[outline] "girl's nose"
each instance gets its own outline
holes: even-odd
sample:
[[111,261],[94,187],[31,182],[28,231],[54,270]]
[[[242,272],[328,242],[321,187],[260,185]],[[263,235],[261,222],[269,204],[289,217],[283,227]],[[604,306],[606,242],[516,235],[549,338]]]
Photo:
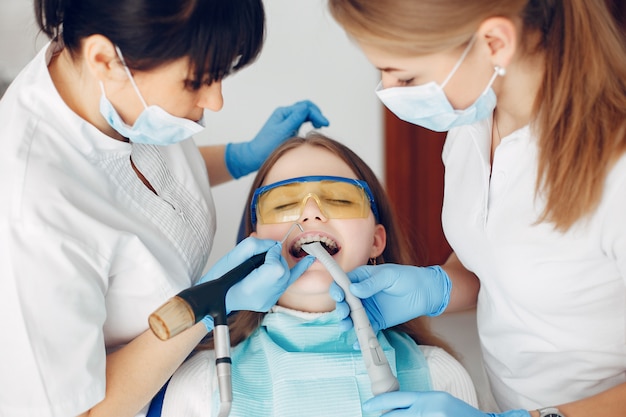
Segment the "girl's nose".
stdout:
[[316,219],[320,221],[326,221],[327,219],[321,210],[320,203],[316,195],[310,195],[305,198],[306,200],[299,222],[305,222],[309,220]]
[[215,81],[209,85],[202,86],[199,94],[198,106],[212,111],[217,112],[221,110],[223,106],[222,83],[221,81]]

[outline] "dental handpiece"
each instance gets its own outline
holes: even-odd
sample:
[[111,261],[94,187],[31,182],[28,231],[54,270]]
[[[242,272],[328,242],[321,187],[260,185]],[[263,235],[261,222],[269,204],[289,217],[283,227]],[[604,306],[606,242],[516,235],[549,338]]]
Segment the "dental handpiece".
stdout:
[[156,310],[149,317],[149,324],[154,334],[162,340],[167,340],[192,326],[206,316],[211,315],[214,319],[215,326],[226,323],[226,313],[225,300],[227,291],[234,285],[264,263],[267,251],[253,256],[217,279],[206,282],[186,289],[177,294]]
[[350,316],[354,324],[354,327],[371,383],[371,388],[374,395],[399,390],[398,380],[393,374],[387,359],[372,328],[361,300],[349,291],[350,279],[327,251],[323,248],[319,242],[313,242],[302,245],[304,251],[316,257],[329,272],[335,281],[344,291],[346,301],[351,309]]
[[215,360],[220,399],[220,405],[218,417],[225,417],[229,415],[232,403],[232,381],[230,347],[230,339],[225,302],[227,291],[234,285],[264,263],[267,252],[263,252],[250,258],[217,279],[206,282],[182,291],[150,315],[149,320],[150,329],[162,340],[167,340],[193,325],[207,315],[211,315],[214,320],[213,334],[215,350]]
[[[183,290],[160,307],[149,316],[149,325],[155,335],[162,340],[167,340],[192,326],[204,317],[210,314],[214,319],[214,325],[226,324],[226,309],[225,304],[226,294],[229,289],[248,275],[254,270],[264,264],[267,250],[251,257],[226,273],[219,278]],[[280,242],[281,246],[296,227],[303,231],[301,224],[294,223]]]
[[[231,371],[232,363],[230,355],[230,339],[226,308],[226,294],[229,289],[248,275],[254,270],[264,264],[267,251],[253,256],[217,279],[186,289],[171,299],[149,316],[149,326],[158,338],[162,340],[167,340],[193,325],[208,314],[214,318],[214,327],[213,331],[216,371],[220,400],[218,417],[227,417],[230,412],[233,397],[232,390],[232,375]],[[303,231],[302,225],[294,222],[280,242],[281,246],[296,227]]]

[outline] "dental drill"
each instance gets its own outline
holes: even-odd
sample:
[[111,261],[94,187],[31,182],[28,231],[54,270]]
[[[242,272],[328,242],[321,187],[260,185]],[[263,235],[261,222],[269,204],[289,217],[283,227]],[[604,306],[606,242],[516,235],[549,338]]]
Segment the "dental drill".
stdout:
[[214,342],[216,371],[218,382],[220,401],[219,417],[225,417],[229,414],[232,402],[232,391],[230,345],[230,338],[225,301],[227,291],[234,285],[264,263],[267,251],[253,256],[217,279],[206,282],[182,291],[150,315],[149,320],[150,329],[162,340],[167,340],[193,325],[207,315],[211,315],[214,320],[213,334]]
[[350,280],[346,274],[319,242],[313,242],[302,245],[302,249],[319,260],[328,271],[335,281],[344,291],[346,301],[350,308],[350,314],[361,350],[371,384],[371,390],[374,395],[399,390],[399,384],[397,379],[393,374],[387,359],[373,330],[364,308],[360,299],[352,294],[349,290]]
[[[230,346],[230,338],[225,301],[228,290],[248,275],[254,270],[264,264],[267,250],[251,257],[226,273],[219,278],[185,289],[169,300],[149,316],[149,325],[154,334],[161,340],[167,340],[185,330],[191,327],[207,315],[211,315],[214,320],[214,327],[213,331],[216,371],[220,396],[220,405],[218,417],[226,417],[230,412],[232,401],[232,390]],[[302,230],[301,224],[294,223],[280,242],[282,245],[296,226]]]

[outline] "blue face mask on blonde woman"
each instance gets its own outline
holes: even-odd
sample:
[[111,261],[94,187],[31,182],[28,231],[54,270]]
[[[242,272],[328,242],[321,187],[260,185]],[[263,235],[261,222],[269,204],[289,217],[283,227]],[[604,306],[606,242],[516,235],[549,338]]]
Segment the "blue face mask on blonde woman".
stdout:
[[[372,321],[382,328],[420,316],[475,308],[485,371],[495,402],[491,411],[503,410],[501,414],[483,412],[440,392],[399,392],[382,394],[364,404],[367,411],[391,410],[387,415],[435,416],[570,417],[597,415],[616,417],[626,414],[626,350],[623,321],[626,308],[626,184],[626,43],[605,2],[520,0],[476,1],[329,0],[331,14],[363,51],[370,62],[381,71],[382,81],[376,92],[383,103],[402,120],[437,131],[448,131],[442,157],[445,167],[445,178],[442,222],[445,235],[454,252],[442,266],[419,267],[392,265],[361,267],[351,273],[353,294],[362,298]],[[423,300],[437,300],[426,306]]]
[[496,97],[491,87],[497,77],[506,75],[506,69],[495,65],[493,74],[484,90],[470,106],[462,110],[455,109],[446,96],[444,89],[463,63],[475,42],[475,38],[473,35],[462,55],[441,85],[433,81],[423,84],[414,86],[383,88],[381,82],[376,89],[376,93],[385,106],[401,119],[437,132],[443,132],[455,127],[472,124],[490,117],[496,105]]

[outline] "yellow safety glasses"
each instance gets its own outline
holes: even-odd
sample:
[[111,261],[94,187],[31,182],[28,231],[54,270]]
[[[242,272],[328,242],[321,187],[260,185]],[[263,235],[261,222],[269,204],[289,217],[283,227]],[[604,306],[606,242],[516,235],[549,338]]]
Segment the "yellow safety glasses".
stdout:
[[324,216],[329,219],[366,218],[371,210],[378,222],[378,211],[371,190],[365,181],[349,178],[330,176],[307,176],[285,180],[261,187],[255,190],[251,203],[251,216],[252,224],[274,224],[298,221],[309,198],[313,198]]

